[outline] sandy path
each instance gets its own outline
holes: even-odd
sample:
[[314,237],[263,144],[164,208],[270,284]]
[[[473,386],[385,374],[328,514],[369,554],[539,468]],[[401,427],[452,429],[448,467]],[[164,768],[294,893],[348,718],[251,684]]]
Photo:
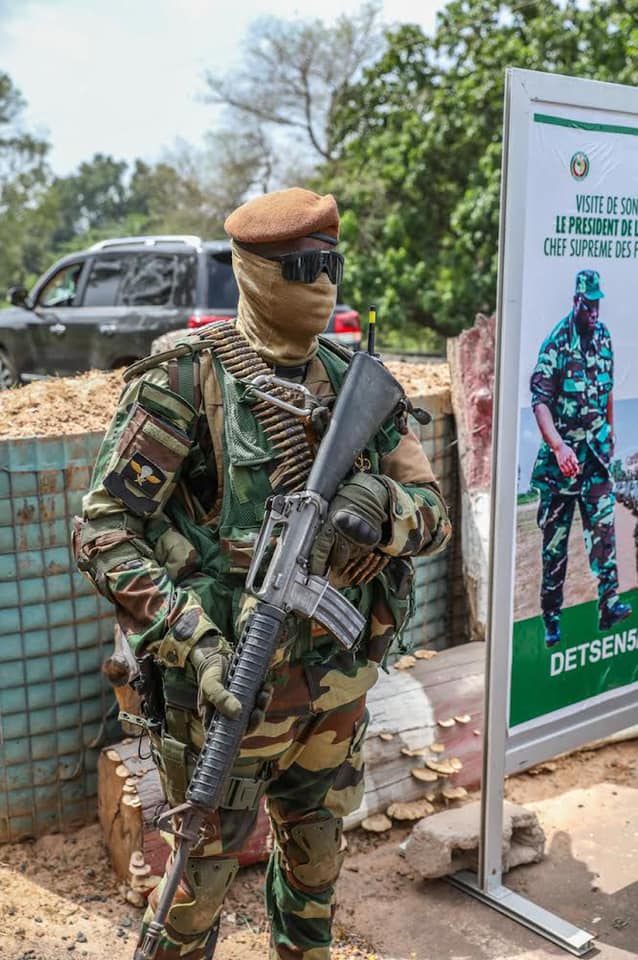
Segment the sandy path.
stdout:
[[[592,924],[602,941],[598,960],[628,960],[637,954],[638,904],[626,877],[636,876],[638,821],[638,748],[634,741],[550,762],[508,781],[505,794],[515,802],[535,804],[549,838],[549,856],[543,863],[513,871],[507,882],[544,905],[581,924]],[[355,831],[348,835],[350,848],[339,884],[333,960],[538,960],[566,956],[561,951],[440,881],[426,884],[413,876],[398,851],[398,844],[409,830],[396,828],[381,836]],[[4,960],[62,960],[70,956],[99,960],[131,960],[140,912],[124,902],[112,874],[95,825],[68,836],[56,836],[0,848],[0,957]],[[242,870],[225,907],[218,960],[254,960],[267,956],[267,923],[262,901],[263,866]],[[603,854],[615,837],[613,856]]]

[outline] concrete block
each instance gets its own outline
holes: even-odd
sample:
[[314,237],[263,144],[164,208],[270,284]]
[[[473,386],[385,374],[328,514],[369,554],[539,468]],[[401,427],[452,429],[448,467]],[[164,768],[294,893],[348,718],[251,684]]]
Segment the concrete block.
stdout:
[[[425,879],[432,879],[449,875],[464,869],[477,871],[480,824],[480,803],[476,802],[454,809],[450,809],[433,815],[419,821],[400,848],[410,866]],[[541,861],[544,855],[545,836],[535,813],[527,808],[506,802],[504,808],[502,859],[504,873],[516,866]]]

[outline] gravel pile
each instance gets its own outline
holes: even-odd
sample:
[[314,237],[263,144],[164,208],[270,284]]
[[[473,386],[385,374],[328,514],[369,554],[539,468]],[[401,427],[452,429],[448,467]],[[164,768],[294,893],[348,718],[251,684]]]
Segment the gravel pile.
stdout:
[[[72,378],[54,378],[38,381],[0,393],[0,439],[14,439],[38,436],[58,436],[105,430],[111,419],[123,385],[122,371],[91,371]],[[408,396],[417,397],[448,389],[450,385],[449,368],[447,363],[418,364],[400,361],[394,361],[387,364],[389,370],[403,385]]]
[[404,361],[391,361],[385,364],[391,373],[403,386],[407,395],[411,397],[418,397],[450,389],[450,370],[447,362],[431,363],[415,363]]
[[0,393],[0,439],[13,439],[40,436],[52,436],[67,435],[105,430],[110,421],[123,385],[120,371],[90,371],[72,378],[54,378],[38,381]]

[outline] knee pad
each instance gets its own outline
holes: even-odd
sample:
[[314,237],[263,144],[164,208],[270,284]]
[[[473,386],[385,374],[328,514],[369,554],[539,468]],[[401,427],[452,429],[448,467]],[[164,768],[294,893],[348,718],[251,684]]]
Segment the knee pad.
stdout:
[[227,892],[238,870],[238,860],[234,858],[227,859],[211,858],[192,858],[187,861],[185,872],[185,878],[194,898],[184,903],[177,902],[171,907],[167,919],[167,925],[180,936],[191,937],[204,934],[214,924]]
[[277,836],[287,871],[298,884],[305,888],[319,891],[327,889],[336,882],[345,855],[345,846],[342,842],[343,838],[343,822],[341,818],[330,817],[300,823],[288,829],[276,826]]

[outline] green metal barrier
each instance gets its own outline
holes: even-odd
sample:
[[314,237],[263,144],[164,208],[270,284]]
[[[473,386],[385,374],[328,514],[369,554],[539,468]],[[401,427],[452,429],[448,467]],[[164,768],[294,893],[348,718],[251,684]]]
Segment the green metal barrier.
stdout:
[[448,390],[423,397],[410,397],[414,405],[424,407],[432,415],[432,423],[421,427],[413,420],[410,425],[416,432],[429,459],[449,508],[454,530],[454,537],[451,545],[439,556],[418,558],[414,561],[416,594],[414,614],[405,632],[404,639],[408,646],[421,647],[427,645],[431,649],[443,649],[466,641],[466,614],[461,563],[459,502],[454,419],[452,415]]
[[76,571],[69,543],[72,516],[81,511],[81,503],[102,438],[102,433],[0,441],[0,843],[79,825],[95,818],[97,786],[97,751],[91,747],[113,702],[112,691],[99,670],[112,644],[112,607],[96,595],[89,583]]

